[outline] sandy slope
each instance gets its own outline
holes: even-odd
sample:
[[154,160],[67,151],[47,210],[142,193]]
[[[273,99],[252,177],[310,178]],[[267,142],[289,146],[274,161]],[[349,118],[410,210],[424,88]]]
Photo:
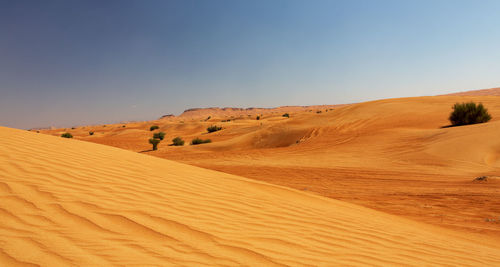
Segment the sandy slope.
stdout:
[[500,248],[472,234],[459,234],[343,202],[255,181],[232,175],[199,168],[106,146],[0,127],[0,263],[5,266],[37,264],[46,266],[73,265],[87,266],[148,264],[157,265],[324,265],[344,264],[361,265],[426,265],[439,264],[462,265],[500,265]]
[[485,89],[473,90],[455,93],[449,94],[450,95],[470,96],[500,96],[500,88],[491,88],[489,89]]
[[[291,113],[289,119],[282,117],[280,113],[265,115],[260,119],[242,117],[226,122],[221,118],[213,118],[209,120],[159,121],[132,123],[125,125],[90,126],[41,132],[58,135],[65,131],[73,133],[77,139],[114,146],[215,170],[311,192],[332,198],[361,205],[396,215],[452,229],[485,234],[500,239],[500,144],[500,96],[435,96],[378,100],[325,110],[320,113],[306,111]],[[453,103],[465,101],[483,102],[493,116],[493,120],[485,124],[446,128]],[[151,151],[147,141],[152,135],[148,127],[156,123],[167,135],[166,140],[161,143],[158,151]],[[197,146],[187,145],[191,139],[196,137],[212,139],[213,143]],[[175,135],[186,139],[186,147],[167,146]],[[224,130],[208,134],[205,127],[215,124],[222,126]],[[483,183],[473,182],[474,177],[488,175],[490,181]],[[95,135],[89,137],[88,130],[95,130]]]
[[[214,107],[210,108],[194,108],[186,110],[176,118],[181,119],[205,119],[209,116],[212,118],[235,118],[244,117],[244,118],[274,114],[293,113],[301,112],[322,110],[338,108],[338,107],[345,106],[345,104],[341,105],[324,105],[302,106],[283,106],[275,108],[229,108],[231,107],[223,108]],[[175,119],[171,117],[168,117],[164,119]]]

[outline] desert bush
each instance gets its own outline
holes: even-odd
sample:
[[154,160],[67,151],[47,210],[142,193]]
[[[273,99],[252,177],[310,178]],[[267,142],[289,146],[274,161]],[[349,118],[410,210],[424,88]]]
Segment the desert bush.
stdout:
[[318,114],[322,113],[322,111],[320,110],[315,112]]
[[73,138],[72,134],[71,134],[67,132],[65,134],[64,132],[61,136],[61,137],[66,138]]
[[286,113],[281,116],[283,117],[287,117],[288,118],[291,116],[287,113]]
[[453,107],[453,112],[450,114],[449,119],[452,125],[455,126],[474,124],[487,122],[491,119],[491,115],[489,114],[487,109],[480,103],[477,105],[473,102],[469,102],[467,103],[456,103]]
[[158,145],[161,141],[160,139],[152,138],[150,140],[149,138],[149,143],[153,145],[153,149],[152,147],[153,150],[157,150]]
[[257,115],[256,120],[260,120],[260,116],[258,116]]
[[74,129],[73,130],[77,128],[73,127],[70,129]]
[[221,130],[222,128],[222,127],[214,125],[213,125],[209,127],[208,126],[207,131],[210,133]]
[[154,125],[150,127],[150,131],[153,131],[160,128],[159,127],[158,125]]
[[488,181],[488,177],[486,176],[478,176],[480,177],[476,177],[473,181]]
[[153,134],[153,138],[161,140],[163,140],[165,136],[165,132],[157,132],[159,133],[155,133]]
[[172,138],[173,145],[176,146],[183,146],[185,142],[181,137],[177,137],[173,139]]
[[211,143],[211,140],[209,139],[205,139],[205,140],[198,138],[196,138],[191,141],[191,145],[195,145],[207,143]]
[[94,135],[94,132],[93,131],[89,131],[89,135]]

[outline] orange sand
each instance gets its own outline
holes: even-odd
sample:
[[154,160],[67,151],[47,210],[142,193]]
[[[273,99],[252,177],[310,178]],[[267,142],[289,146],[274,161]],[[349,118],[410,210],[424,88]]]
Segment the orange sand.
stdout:
[[[40,132],[58,135],[66,131],[73,133],[77,139],[114,146],[163,158],[281,185],[361,205],[399,216],[456,230],[486,234],[496,238],[500,238],[500,193],[498,189],[500,170],[500,138],[500,96],[436,96],[379,100],[330,109],[290,112],[290,119],[284,118],[280,112],[270,113],[257,120],[253,117],[219,118],[206,109],[204,114],[197,113],[202,119],[174,119],[135,123],[101,126],[87,126],[74,129],[59,129]],[[448,128],[440,128],[449,124],[447,119],[454,102],[470,101],[483,102],[493,116],[493,120],[485,124]],[[159,151],[150,151],[151,147],[147,141],[152,135],[148,127],[157,123],[162,131],[166,132],[166,140],[159,144]],[[186,141],[186,147],[169,147],[170,139],[181,135]],[[213,140],[211,144],[188,146],[190,140],[196,137]],[[222,126],[224,130],[208,134],[205,128],[214,124]],[[473,182],[474,177],[485,175],[490,177],[488,182],[480,183]],[[89,136],[88,130],[96,131],[93,136]],[[221,122],[227,119],[231,122]]]
[[[341,201],[291,189],[107,146],[1,127],[0,133],[0,262],[4,266],[29,265],[57,266],[150,265],[226,265],[230,266],[317,265],[439,265],[482,266],[500,265],[500,246],[479,235],[454,231],[424,224]],[[378,112],[384,120],[372,120],[366,112],[390,108],[394,104],[381,102],[374,107],[374,103],[355,106],[326,115],[324,119],[315,119],[314,115],[302,119],[311,123],[332,122],[321,126],[302,143],[261,157],[277,159],[267,165],[297,167],[297,163],[310,166],[339,162],[335,166],[355,164],[358,149],[340,159],[336,155],[346,149],[342,144],[376,137],[379,131],[389,131],[384,135],[395,139],[401,130],[410,139],[417,136],[438,147],[447,141],[469,137],[463,133],[479,128],[487,132],[498,123],[453,129],[433,129],[434,121],[422,120],[420,127],[410,127],[415,120],[391,121],[394,130],[382,129],[377,121],[385,123],[394,115]],[[370,147],[358,152],[366,155],[364,168],[373,167],[377,161],[381,169],[390,163],[390,154],[378,161],[372,158],[377,151],[388,149],[383,143],[377,149]],[[308,146],[321,160],[305,160],[296,154],[291,160],[279,160],[282,153],[290,153],[309,142]],[[290,127],[301,122],[298,118],[269,127]],[[400,161],[392,163],[397,170],[404,169],[402,161],[411,159],[403,152]],[[439,158],[444,153],[423,147],[422,151]],[[472,156],[463,169],[479,163],[479,157]],[[354,130],[361,133],[349,141],[343,134]],[[222,147],[233,140],[210,144],[205,149]],[[448,152],[451,163],[466,154]],[[324,148],[324,142],[338,135],[330,147]],[[425,163],[420,161],[411,172],[424,169]],[[369,126],[371,134],[363,135],[362,129]],[[122,136],[129,134],[140,132],[126,129]],[[179,150],[191,151],[199,147],[184,147]],[[255,164],[264,165],[265,161],[257,157]],[[345,114],[355,114],[357,119],[349,118]],[[273,131],[264,125],[260,131]],[[235,162],[244,162],[243,158],[235,158]],[[327,150],[337,154],[326,156]],[[165,147],[163,153],[175,148]],[[484,166],[496,167],[496,162]],[[434,133],[430,139],[427,131]],[[430,108],[426,112],[437,112]]]

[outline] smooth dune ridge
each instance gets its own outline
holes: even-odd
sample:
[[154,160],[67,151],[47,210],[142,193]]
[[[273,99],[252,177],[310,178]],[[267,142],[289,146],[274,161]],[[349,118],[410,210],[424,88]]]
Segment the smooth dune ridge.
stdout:
[[271,266],[276,265],[436,265],[484,266],[500,265],[500,248],[495,244],[484,241],[472,234],[462,234],[412,221],[343,202],[215,171],[195,167],[111,147],[1,127],[0,133],[0,265],[7,266],[23,265],[62,266],[72,265],[89,266],[120,265],[229,265]]

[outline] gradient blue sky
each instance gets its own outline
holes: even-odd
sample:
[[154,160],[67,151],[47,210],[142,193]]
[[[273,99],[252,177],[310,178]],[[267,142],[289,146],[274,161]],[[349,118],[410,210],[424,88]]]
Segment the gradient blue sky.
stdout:
[[348,103],[382,98],[439,94],[470,89],[490,88],[500,85],[500,1],[355,1],[290,1],[278,0],[252,1],[212,0],[189,1],[117,0],[80,1],[74,0],[46,1],[0,0],[0,125],[19,128],[107,123],[129,120],[150,120],[169,113],[179,114],[186,108],[215,106],[254,107]]

